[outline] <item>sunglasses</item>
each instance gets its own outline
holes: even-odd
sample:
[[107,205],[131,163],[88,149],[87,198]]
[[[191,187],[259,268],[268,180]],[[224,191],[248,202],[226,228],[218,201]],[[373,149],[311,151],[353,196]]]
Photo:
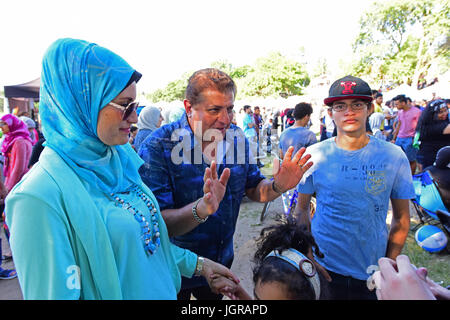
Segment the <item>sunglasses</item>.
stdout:
[[127,106],[120,105],[116,103],[112,102],[110,102],[109,105],[111,105],[111,106],[121,110],[122,112],[122,120],[126,120],[136,109],[139,105],[139,102],[132,102],[126,105]]

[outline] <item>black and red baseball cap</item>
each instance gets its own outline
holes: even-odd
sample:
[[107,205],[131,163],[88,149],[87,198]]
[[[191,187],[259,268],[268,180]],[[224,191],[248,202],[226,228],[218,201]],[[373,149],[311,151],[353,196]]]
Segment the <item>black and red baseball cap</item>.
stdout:
[[329,92],[329,96],[324,100],[324,104],[330,106],[335,101],[346,99],[359,99],[364,100],[370,102],[373,100],[372,96],[372,92],[370,86],[366,82],[359,78],[349,75],[335,81],[331,86]]

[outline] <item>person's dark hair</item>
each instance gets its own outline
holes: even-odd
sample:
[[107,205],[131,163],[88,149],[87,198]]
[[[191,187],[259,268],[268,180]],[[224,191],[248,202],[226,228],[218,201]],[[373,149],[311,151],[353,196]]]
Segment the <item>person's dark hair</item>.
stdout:
[[379,91],[375,89],[371,89],[371,93],[373,97],[375,95],[378,94]]
[[138,127],[134,125],[130,126],[130,132],[134,132],[134,131],[138,130]]
[[245,111],[250,108],[252,107],[250,105],[246,105],[243,107],[244,111]]
[[190,101],[193,106],[201,101],[201,93],[206,89],[216,89],[223,93],[227,93],[232,92],[235,98],[236,94],[236,87],[235,83],[229,75],[224,72],[219,70],[215,68],[208,68],[199,70],[192,74],[188,81],[188,82],[185,94],[185,98]]
[[427,138],[433,134],[433,124],[435,123],[449,121],[447,120],[438,120],[439,106],[445,103],[443,100],[434,100],[429,102],[425,108],[420,115],[418,122],[417,120],[416,132],[420,133],[419,139]]
[[394,101],[407,102],[407,99],[405,95],[398,95],[392,99]]
[[375,99],[379,97],[383,97],[383,94],[381,92],[377,92],[375,95]]
[[129,85],[134,82],[138,83],[142,76],[142,74],[136,71],[134,71],[129,80],[125,86],[122,91],[126,89]]
[[[266,256],[275,249],[281,251],[291,248],[295,249],[306,256],[311,248],[318,257],[323,257],[312,235],[305,226],[301,226],[297,224],[294,218],[290,217],[284,223],[264,228],[261,232],[260,237],[257,241],[257,250],[254,257],[255,266],[253,270],[253,280],[255,284],[259,283],[267,283],[275,281],[280,283],[285,284],[290,298],[294,300],[315,300],[315,295],[314,288],[304,274],[289,263],[279,258]],[[321,292],[320,299],[326,299],[328,296],[326,281],[319,271],[319,275]]]
[[293,117],[294,115],[295,120],[299,120],[303,118],[308,115],[311,115],[313,111],[311,104],[303,102],[301,102],[296,105],[293,112]]
[[432,134],[432,127],[433,123],[444,121],[444,122],[449,120],[438,120],[438,114],[440,109],[439,106],[446,103],[442,100],[434,100],[429,102],[422,112],[419,118],[416,128],[416,132],[420,132],[420,139],[426,138]]

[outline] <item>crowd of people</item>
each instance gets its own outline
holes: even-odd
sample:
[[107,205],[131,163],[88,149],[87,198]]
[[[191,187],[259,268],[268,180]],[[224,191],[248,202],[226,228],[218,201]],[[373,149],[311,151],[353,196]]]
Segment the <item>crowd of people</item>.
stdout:
[[[433,163],[439,150],[449,144],[448,100],[436,99],[420,109],[403,95],[383,104],[382,93],[371,89],[364,80],[351,76],[335,80],[326,98],[319,136],[310,130],[313,107],[309,102],[299,102],[294,108],[278,109],[246,105],[235,112],[236,84],[229,75],[215,68],[200,69],[189,77],[182,109],[168,115],[158,107],[146,106],[137,113],[136,86],[142,75],[115,53],[94,43],[68,38],[54,41],[43,57],[38,123],[9,114],[2,117],[0,124],[4,137],[2,145],[4,182],[0,186],[11,250],[16,270],[1,269],[2,280],[18,277],[24,299],[179,299],[220,300],[225,295],[232,299],[422,299],[450,298],[447,291],[435,284],[421,268],[414,277],[402,275],[411,271],[411,263],[401,253],[410,225],[409,200],[415,197],[412,175]],[[255,256],[253,297],[241,287],[238,276],[230,271],[234,258],[233,238],[243,197],[258,202],[268,202],[295,188],[300,196],[295,213],[285,222],[263,229]],[[261,159],[272,153],[274,140],[277,144],[273,179],[266,178],[260,170],[264,165]],[[311,220],[309,206],[312,196],[317,198],[316,214]],[[385,224],[390,201],[394,216],[389,230]],[[393,286],[389,277],[407,278],[401,288]],[[379,265],[380,270],[372,276],[368,270]],[[367,285],[369,277],[374,281],[375,292]]]

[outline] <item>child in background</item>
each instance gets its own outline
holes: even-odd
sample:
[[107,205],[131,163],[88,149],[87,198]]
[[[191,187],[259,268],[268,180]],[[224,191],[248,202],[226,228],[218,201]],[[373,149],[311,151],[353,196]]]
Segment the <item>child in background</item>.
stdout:
[[[309,231],[301,226],[297,225],[295,220],[289,217],[285,223],[264,228],[261,232],[261,236],[257,242],[257,250],[254,257],[255,266],[253,270],[254,292],[255,299],[262,300],[312,300],[327,299],[328,293],[326,280],[318,271],[315,264],[306,256],[312,256],[312,249],[318,256],[323,256]],[[233,300],[251,300],[252,298],[241,286],[226,278],[213,274],[213,281],[222,289],[222,293]]]

